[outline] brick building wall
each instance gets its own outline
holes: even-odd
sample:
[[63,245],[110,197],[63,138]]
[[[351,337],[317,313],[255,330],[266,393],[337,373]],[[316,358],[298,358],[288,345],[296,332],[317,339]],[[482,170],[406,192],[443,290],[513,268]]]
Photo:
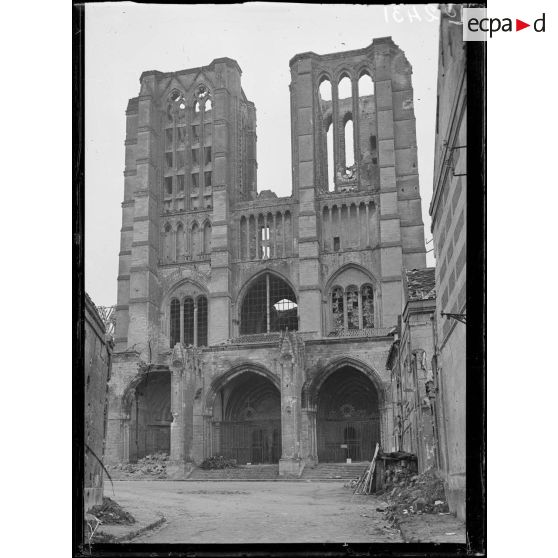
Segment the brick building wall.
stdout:
[[466,314],[466,198],[467,182],[466,171],[467,119],[466,68],[465,49],[462,39],[461,26],[453,24],[453,19],[461,20],[461,7],[457,5],[441,5],[438,81],[437,90],[438,97],[436,130],[433,198],[430,207],[436,261],[437,319],[437,357],[441,410],[439,421],[444,450],[441,456],[441,470],[444,477],[450,510],[465,519],[465,471],[466,449],[465,439],[466,367],[466,347],[465,324],[453,318],[441,316],[441,312],[462,315]]

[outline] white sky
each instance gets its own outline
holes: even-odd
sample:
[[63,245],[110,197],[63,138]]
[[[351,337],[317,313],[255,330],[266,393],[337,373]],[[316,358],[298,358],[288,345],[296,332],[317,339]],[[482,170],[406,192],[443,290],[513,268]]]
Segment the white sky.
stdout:
[[[258,190],[271,189],[281,196],[289,195],[291,191],[290,102],[288,85],[290,81],[289,60],[297,53],[308,51],[323,54],[367,47],[374,37],[390,36],[405,52],[413,68],[413,79],[421,195],[426,240],[431,238],[428,210],[432,189],[432,183],[438,49],[438,25],[436,5],[397,8],[377,6],[254,3],[239,5],[140,5],[124,3],[86,4],[85,61],[85,287],[97,305],[116,305],[116,297],[123,188],[125,111],[128,99],[139,94],[139,76],[146,70],[174,71],[208,65],[214,58],[227,57],[235,59],[242,69],[242,86],[248,98],[255,103],[257,114]],[[431,251],[427,256],[427,265],[435,265]]]

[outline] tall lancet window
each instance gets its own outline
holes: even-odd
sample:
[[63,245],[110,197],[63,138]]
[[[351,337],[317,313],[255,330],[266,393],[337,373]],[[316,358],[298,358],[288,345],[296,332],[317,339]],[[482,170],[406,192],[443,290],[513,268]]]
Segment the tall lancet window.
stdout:
[[163,158],[164,162],[162,166],[164,174],[163,181],[164,198],[163,203],[163,212],[185,209],[185,196],[184,187],[173,188],[173,184],[184,185],[185,157],[186,103],[183,93],[177,90],[172,90],[168,98],[164,122],[164,149]]

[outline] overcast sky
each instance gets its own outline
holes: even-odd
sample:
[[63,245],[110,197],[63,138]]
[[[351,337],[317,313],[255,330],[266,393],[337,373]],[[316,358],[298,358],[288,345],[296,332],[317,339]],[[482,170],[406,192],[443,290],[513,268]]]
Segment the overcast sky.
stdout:
[[[127,100],[139,94],[139,77],[144,70],[174,71],[207,65],[215,58],[228,57],[235,59],[242,69],[242,87],[248,98],[256,104],[257,120],[258,190],[271,189],[281,196],[291,195],[289,60],[297,53],[308,51],[324,54],[362,48],[369,45],[374,37],[390,36],[405,52],[413,68],[413,77],[420,185],[426,240],[431,238],[428,211],[432,190],[438,36],[438,22],[436,4],[400,7],[259,3],[236,5],[140,5],[124,2],[116,3],[86,4],[85,53],[85,287],[97,305],[114,305],[116,298],[123,187],[125,116]],[[435,265],[431,251],[427,256],[428,265]]]

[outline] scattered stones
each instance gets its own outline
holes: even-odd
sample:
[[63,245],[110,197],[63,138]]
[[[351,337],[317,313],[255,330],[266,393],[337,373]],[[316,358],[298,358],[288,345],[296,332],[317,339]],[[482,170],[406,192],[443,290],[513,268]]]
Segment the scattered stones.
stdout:
[[410,475],[395,484],[398,484],[388,493],[387,498],[389,504],[388,518],[393,521],[396,521],[398,515],[419,514],[427,513],[431,514],[448,513],[449,509],[446,499],[442,480],[437,477],[433,470],[429,470],[419,475]]
[[87,515],[93,516],[103,524],[125,524],[130,525],[136,522],[135,518],[118,504],[108,497],[103,497],[103,504],[92,507],[87,513]]
[[116,471],[120,473],[123,478],[140,478],[144,477],[151,478],[155,477],[161,479],[167,478],[167,474],[166,470],[169,459],[168,453],[163,452],[153,453],[140,459],[136,463],[118,464],[109,468],[109,470]]
[[226,458],[222,456],[213,456],[208,458],[207,458],[201,463],[200,468],[205,470],[212,469],[218,469],[237,468],[237,461],[234,459]]

